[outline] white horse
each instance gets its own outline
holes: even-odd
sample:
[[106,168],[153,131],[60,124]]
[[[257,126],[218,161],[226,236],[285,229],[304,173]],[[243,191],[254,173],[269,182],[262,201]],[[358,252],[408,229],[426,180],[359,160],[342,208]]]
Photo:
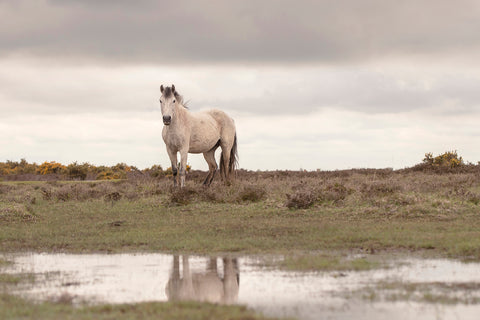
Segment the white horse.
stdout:
[[214,109],[202,112],[192,113],[185,107],[182,96],[175,90],[175,86],[167,87],[161,85],[160,90],[162,94],[160,101],[163,118],[164,127],[162,132],[162,136],[165,143],[172,167],[174,186],[177,186],[177,153],[180,152],[180,186],[184,188],[186,167],[188,153],[202,153],[209,166],[209,172],[204,182],[206,186],[210,185],[218,168],[215,158],[215,150],[221,146],[220,170],[222,178],[226,183],[230,182],[237,164],[237,142],[235,125],[233,119],[222,111]]
[[180,274],[180,260],[179,256],[174,256],[172,272],[165,288],[165,292],[169,301],[195,301],[224,304],[230,305],[236,303],[238,299],[240,277],[237,258],[223,258],[223,279],[219,274],[217,266],[217,258],[210,258],[205,271],[196,270],[192,272],[189,262],[189,256],[182,256],[182,257],[182,274]]

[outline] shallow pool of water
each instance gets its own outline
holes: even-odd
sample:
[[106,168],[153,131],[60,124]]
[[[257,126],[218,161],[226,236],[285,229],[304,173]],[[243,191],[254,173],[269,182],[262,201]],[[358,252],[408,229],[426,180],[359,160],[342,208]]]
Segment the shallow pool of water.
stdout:
[[301,319],[416,319],[477,319],[480,312],[480,264],[438,259],[427,259],[397,258],[389,261],[390,268],[357,272],[295,272],[263,267],[260,258],[254,257],[229,258],[190,256],[175,256],[163,254],[32,254],[3,255],[3,259],[14,262],[0,268],[0,272],[11,274],[33,274],[34,282],[25,281],[9,288],[10,293],[36,300],[55,300],[67,296],[74,303],[131,303],[147,301],[194,300],[225,304],[242,304],[271,316],[292,316]]

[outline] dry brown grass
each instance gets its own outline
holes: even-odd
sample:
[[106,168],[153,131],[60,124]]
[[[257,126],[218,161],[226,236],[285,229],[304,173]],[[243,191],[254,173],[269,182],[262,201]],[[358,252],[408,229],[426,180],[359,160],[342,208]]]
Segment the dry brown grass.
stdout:
[[337,248],[373,249],[404,248],[409,250],[430,249],[456,256],[471,256],[480,260],[480,238],[477,226],[480,221],[480,170],[464,171],[440,174],[429,171],[361,169],[325,172],[304,172],[284,171],[256,172],[240,170],[234,183],[226,187],[219,179],[207,188],[202,186],[206,172],[195,172],[188,174],[185,189],[173,188],[171,178],[162,177],[154,178],[140,176],[127,180],[103,182],[0,182],[0,225],[3,229],[0,238],[4,250],[22,249],[31,250],[124,250],[162,250],[202,252],[291,250],[314,250]]
[[191,171],[187,177],[187,186],[183,189],[173,188],[171,178],[162,176],[155,178],[142,175],[126,180],[103,182],[99,181],[80,182],[6,183],[0,184],[0,197],[2,202],[29,205],[35,204],[39,199],[51,202],[86,201],[102,199],[108,202],[115,202],[121,199],[132,201],[147,197],[160,197],[165,205],[188,205],[193,202],[228,203],[241,203],[264,202],[277,207],[284,206],[293,209],[328,206],[337,207],[349,207],[354,204],[366,207],[371,206],[397,210],[417,206],[449,207],[453,210],[460,204],[480,205],[480,169],[476,166],[470,166],[467,173],[462,167],[456,172],[441,172],[408,170],[368,169],[306,172],[300,171],[277,171],[257,172],[242,170],[238,171],[236,180],[232,186],[226,186],[218,179],[208,188],[201,185],[206,173],[199,171]]

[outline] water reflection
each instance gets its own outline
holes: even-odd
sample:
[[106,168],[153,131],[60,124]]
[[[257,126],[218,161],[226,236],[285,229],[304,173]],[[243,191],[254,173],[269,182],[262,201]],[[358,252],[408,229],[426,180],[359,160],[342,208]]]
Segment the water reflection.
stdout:
[[190,267],[189,256],[184,254],[181,258],[182,262],[182,272],[180,272],[180,256],[176,255],[173,258],[172,270],[165,290],[168,300],[173,301],[184,301],[191,300],[203,302],[226,304],[232,304],[237,302],[239,290],[239,271],[237,258],[223,258],[223,277],[218,269],[217,258],[210,258],[204,271],[192,271]]
[[358,272],[348,271],[339,276],[337,272],[294,272],[262,267],[262,257],[214,258],[202,256],[175,256],[163,254],[55,254],[24,253],[12,255],[0,255],[2,259],[13,262],[0,267],[0,273],[33,275],[33,280],[7,287],[7,292],[36,300],[56,300],[62,296],[72,297],[72,303],[134,303],[148,301],[173,301],[196,300],[221,304],[240,303],[272,317],[293,317],[306,320],[321,319],[386,319],[392,320],[419,319],[477,319],[480,312],[480,263],[464,263],[450,260],[407,258],[390,259],[390,268]]

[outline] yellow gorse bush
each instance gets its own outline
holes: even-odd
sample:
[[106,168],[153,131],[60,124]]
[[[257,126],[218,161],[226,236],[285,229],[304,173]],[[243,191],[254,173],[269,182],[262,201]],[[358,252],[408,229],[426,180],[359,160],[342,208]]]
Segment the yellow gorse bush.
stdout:
[[119,163],[112,167],[98,167],[97,170],[98,174],[97,172],[96,180],[105,180],[126,179],[127,177],[127,173],[132,171],[132,167],[129,166],[124,163]]
[[24,174],[35,173],[38,167],[39,166],[35,163],[31,164],[26,161],[26,160],[22,158],[20,162],[9,161],[9,160],[5,162],[0,162],[0,175],[9,175]]
[[423,159],[423,163],[435,167],[448,167],[453,168],[461,166],[465,164],[462,157],[461,156],[459,157],[456,150],[454,151],[448,151],[442,154],[435,157],[434,157],[432,153],[427,153],[425,154],[425,158]]
[[155,165],[148,169],[141,171],[134,166],[130,166],[124,163],[119,163],[113,166],[96,166],[87,162],[83,163],[74,162],[66,166],[55,161],[45,162],[39,165],[35,163],[31,164],[24,159],[18,162],[8,160],[5,162],[0,162],[0,180],[2,176],[11,176],[28,174],[35,175],[56,175],[58,179],[78,180],[93,179],[101,180],[126,179],[129,173],[149,173],[154,170],[156,173],[155,177],[164,176],[164,172],[161,166]]
[[39,174],[43,175],[50,174],[59,174],[64,172],[66,168],[67,167],[63,165],[54,161],[50,161],[52,162],[45,162],[39,166],[36,170],[36,173]]

